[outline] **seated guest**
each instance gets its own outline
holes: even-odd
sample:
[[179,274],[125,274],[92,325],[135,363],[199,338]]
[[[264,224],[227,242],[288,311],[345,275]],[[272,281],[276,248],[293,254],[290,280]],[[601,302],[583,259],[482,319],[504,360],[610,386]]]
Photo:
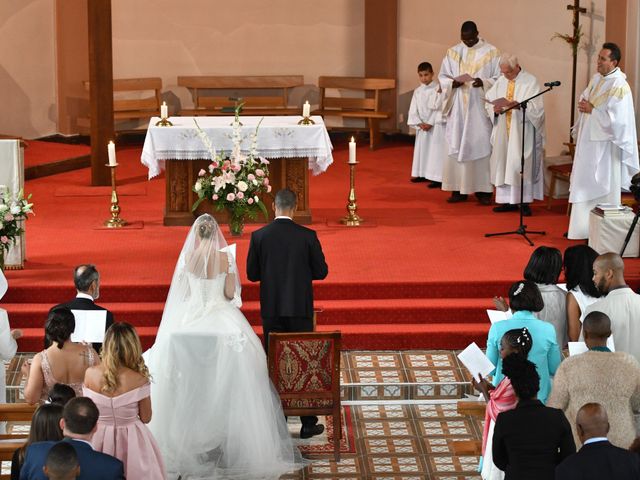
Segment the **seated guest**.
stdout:
[[597,301],[601,294],[596,287],[592,279],[593,275],[593,264],[598,255],[596,251],[587,245],[576,245],[566,248],[564,255],[564,272],[567,290],[566,302],[568,333],[569,341],[575,341],[582,340],[582,323],[584,319],[586,307]]
[[[635,437],[634,412],[640,411],[640,364],[629,354],[622,352],[612,352],[606,347],[607,339],[611,334],[611,323],[608,316],[600,312],[591,312],[585,318],[583,326],[585,342],[590,351],[566,359],[560,366],[554,378],[553,386],[547,405],[564,411],[570,421],[574,419],[581,406],[587,403],[596,402],[602,405],[609,413],[610,425],[609,438],[612,444],[627,449]],[[574,438],[578,446],[580,441],[576,425],[574,428]]]
[[66,442],[58,442],[50,449],[45,461],[44,472],[46,477],[50,480],[75,480],[80,473],[80,469],[77,454],[73,446]]
[[109,329],[106,334],[102,352],[102,364],[88,369],[85,375],[84,394],[95,402],[101,412],[97,431],[92,440],[92,444],[96,450],[112,455],[124,462],[126,477],[139,480],[157,480],[165,478],[162,456],[153,436],[145,424],[151,420],[150,376],[142,356],[142,350],[139,338],[134,328],[129,323],[115,323]]
[[556,480],[600,480],[604,479],[627,480],[640,478],[640,458],[637,454],[615,446],[608,441],[609,424],[605,408],[597,403],[587,403],[580,408],[577,414],[576,421],[578,434],[583,446],[578,452],[568,457],[556,467]]
[[65,307],[50,310],[45,326],[45,334],[52,344],[46,349],[35,355],[30,365],[25,362],[22,367],[23,372],[26,376],[24,395],[25,400],[30,404],[43,403],[47,400],[49,390],[57,383],[62,383],[71,386],[79,397],[82,393],[82,385],[85,371],[89,367],[99,363],[98,355],[91,346],[80,343],[72,342],[70,338],[75,328],[75,318],[69,309]]
[[[532,340],[527,328],[511,330],[505,333],[501,340],[500,349],[500,356],[503,362],[503,372],[505,376],[495,389],[486,379],[480,378],[480,382],[472,381],[475,388],[483,393],[487,403],[482,443],[482,460],[481,475],[483,479],[498,480],[504,478],[504,473],[494,465],[492,457],[492,443],[495,421],[499,413],[515,408],[517,400],[509,378],[512,358],[516,356],[522,359],[526,359],[532,345]],[[519,363],[516,362],[516,369]]]
[[560,350],[556,341],[556,332],[552,325],[535,317],[533,313],[539,311],[544,307],[541,295],[535,283],[531,281],[520,281],[513,284],[509,291],[509,302],[514,313],[512,317],[492,324],[489,331],[487,343],[486,355],[496,367],[493,382],[495,386],[503,379],[502,366],[502,361],[499,355],[500,342],[504,334],[509,330],[527,328],[533,340],[532,347],[527,358],[537,366],[540,379],[540,389],[538,397],[544,404],[551,388],[551,382],[550,377],[555,374],[561,360]]
[[566,308],[566,291],[557,286],[558,281],[562,268],[562,254],[557,248],[544,246],[540,246],[534,250],[524,271],[524,279],[535,282],[541,294],[544,306],[535,316],[544,321],[551,323],[555,327],[557,344],[561,349],[568,343]]
[[76,397],[76,394],[73,388],[68,385],[56,383],[49,391],[47,402],[53,404],[57,404],[64,407],[69,400]]
[[[555,468],[562,460],[576,451],[569,423],[561,410],[544,406],[536,397],[539,387],[539,377],[534,364],[530,361],[514,357],[509,379],[519,402],[514,409],[500,413],[496,419],[493,440],[493,460],[495,465],[505,472],[505,480],[553,480]],[[534,336],[534,347],[537,340]]]
[[47,404],[39,406],[32,416],[29,434],[25,443],[23,446],[14,451],[11,463],[11,480],[18,480],[20,476],[20,470],[22,466],[27,448],[33,443],[45,441],[57,441],[62,440],[63,436],[62,430],[60,426],[60,420],[62,416],[63,409],[62,405]]
[[[21,329],[11,329],[7,311],[0,307],[0,361],[10,361],[15,355],[18,347],[16,340],[22,337],[23,333]],[[0,368],[0,403],[6,403],[6,375],[5,368]],[[8,288],[8,281],[0,268],[0,299],[3,298]],[[0,434],[4,434],[5,430],[6,422],[0,422]]]
[[[95,266],[91,264],[84,264],[76,267],[74,271],[74,282],[77,293],[75,298],[67,303],[61,304],[52,308],[67,307],[72,310],[101,310],[106,312],[105,332],[114,321],[112,312],[96,304],[95,301],[99,298],[100,292],[100,276]],[[94,343],[93,346],[96,351],[100,353],[101,343]],[[45,347],[50,346],[46,343]]]
[[[68,402],[63,411],[63,417],[60,422],[66,442],[72,445],[76,451],[80,466],[79,480],[121,480],[125,478],[123,463],[119,460],[109,455],[94,450],[91,446],[90,442],[93,435],[96,430],[99,413],[98,409],[91,399],[83,397],[77,397]],[[44,441],[30,445],[27,449],[24,464],[20,472],[20,480],[46,480],[43,470],[49,450],[58,442]]]
[[599,311],[607,314],[611,321],[615,350],[629,353],[640,361],[640,310],[640,296],[627,286],[624,277],[624,263],[620,255],[613,253],[607,253],[597,257],[593,266],[593,282],[601,293],[606,296],[587,307],[586,312]]

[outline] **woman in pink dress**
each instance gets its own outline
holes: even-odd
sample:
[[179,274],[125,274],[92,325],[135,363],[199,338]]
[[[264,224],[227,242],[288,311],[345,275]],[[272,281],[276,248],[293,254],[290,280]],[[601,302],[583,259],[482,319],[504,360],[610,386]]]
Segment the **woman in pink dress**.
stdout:
[[102,364],[88,369],[85,375],[83,393],[97,404],[100,414],[97,431],[93,436],[92,443],[95,449],[120,459],[124,463],[126,478],[140,480],[157,480],[166,478],[164,466],[160,451],[151,433],[146,425],[151,419],[152,414],[151,407],[149,373],[142,357],[142,350],[139,338],[133,326],[127,323],[114,323],[107,331],[102,350]]

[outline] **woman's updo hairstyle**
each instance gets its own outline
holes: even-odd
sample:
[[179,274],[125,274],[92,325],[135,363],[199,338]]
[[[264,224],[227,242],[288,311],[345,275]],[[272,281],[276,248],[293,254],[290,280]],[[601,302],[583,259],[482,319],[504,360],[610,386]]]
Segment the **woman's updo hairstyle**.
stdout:
[[68,340],[75,329],[75,319],[73,314],[69,308],[65,307],[59,307],[51,310],[48,315],[45,325],[45,333],[49,344],[53,343],[57,343],[58,348],[62,349],[65,342]]
[[544,302],[537,285],[533,281],[527,280],[521,280],[512,285],[509,291],[509,305],[513,311],[521,311],[540,312],[544,307]]
[[213,224],[210,222],[205,220],[205,221],[200,222],[200,223],[197,228],[197,230],[199,238],[203,239],[207,239],[211,238],[213,231]]

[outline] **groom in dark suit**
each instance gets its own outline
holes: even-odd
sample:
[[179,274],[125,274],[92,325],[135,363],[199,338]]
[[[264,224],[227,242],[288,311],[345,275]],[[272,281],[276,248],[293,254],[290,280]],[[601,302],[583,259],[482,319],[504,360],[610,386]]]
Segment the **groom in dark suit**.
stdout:
[[[321,246],[315,231],[299,225],[292,220],[297,204],[296,194],[287,188],[276,193],[274,209],[276,217],[274,221],[252,234],[247,261],[247,276],[250,281],[260,281],[260,301],[265,345],[267,349],[269,332],[300,332],[313,331],[313,297],[312,280],[322,280],[328,275],[328,269]],[[317,423],[317,416],[301,417],[302,425],[300,438],[307,438],[322,433],[324,426]]]

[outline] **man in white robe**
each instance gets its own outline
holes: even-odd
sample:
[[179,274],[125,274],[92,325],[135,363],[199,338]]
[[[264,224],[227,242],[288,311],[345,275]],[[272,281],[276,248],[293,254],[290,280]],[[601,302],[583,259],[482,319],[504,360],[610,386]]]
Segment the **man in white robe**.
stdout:
[[597,71],[580,97],[578,108],[580,115],[574,129],[576,144],[574,159],[570,181],[570,195],[571,211],[568,235],[568,239],[587,239],[589,232],[589,213],[598,203],[621,204],[621,189],[628,189],[633,175],[640,170],[633,100],[630,88],[626,80],[626,75],[617,67],[621,57],[620,47],[613,43],[605,43],[599,54],[597,62]]
[[[519,211],[521,184],[522,132],[523,110],[516,104],[535,95],[541,91],[536,77],[521,68],[516,56],[508,54],[502,54],[499,62],[502,75],[488,91],[485,96],[487,101],[496,103],[487,103],[487,110],[493,121],[493,129],[491,138],[492,152],[490,160],[491,180],[496,189],[496,203],[501,204],[493,209],[496,212]],[[531,216],[530,203],[535,199],[542,200],[544,184],[542,162],[545,120],[542,97],[537,97],[527,103],[526,114],[524,151],[524,188],[522,212],[524,216]],[[505,112],[511,105],[516,107]],[[506,104],[500,106],[499,100]]]
[[[447,124],[446,137],[449,149],[443,172],[442,190],[452,191],[452,195],[447,201],[451,203],[465,201],[468,193],[475,193],[480,203],[490,205],[493,188],[491,183],[489,160],[491,153],[490,141],[492,125],[485,111],[484,102],[485,91],[490,88],[500,75],[498,49],[478,37],[479,33],[474,22],[465,21],[461,29],[461,43],[449,49],[442,63],[439,75],[440,84],[446,93],[444,111]],[[465,73],[469,78],[465,81],[456,81]]]
[[418,67],[418,72],[421,83],[414,91],[409,109],[407,123],[416,130],[416,134],[411,175],[413,182],[429,180],[428,188],[439,188],[441,184],[444,159],[447,155],[445,132],[445,125],[442,115],[442,104],[443,96],[438,82],[433,80],[434,74],[432,66],[429,62],[422,62]]

